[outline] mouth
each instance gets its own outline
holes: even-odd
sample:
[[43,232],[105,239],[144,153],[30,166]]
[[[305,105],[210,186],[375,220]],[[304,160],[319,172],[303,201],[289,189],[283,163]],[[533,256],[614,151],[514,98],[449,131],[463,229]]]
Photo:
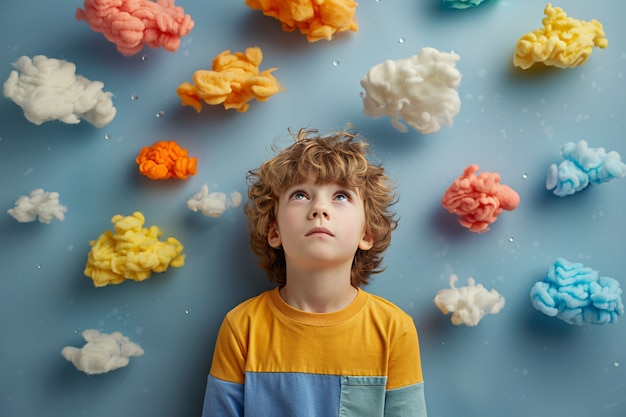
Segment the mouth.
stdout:
[[328,229],[321,227],[317,227],[308,231],[305,236],[325,235],[330,236],[334,236]]

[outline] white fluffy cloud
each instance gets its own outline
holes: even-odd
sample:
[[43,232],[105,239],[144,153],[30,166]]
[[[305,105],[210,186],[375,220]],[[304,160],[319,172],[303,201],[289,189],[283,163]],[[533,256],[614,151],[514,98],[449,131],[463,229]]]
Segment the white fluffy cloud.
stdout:
[[208,184],[204,184],[201,189],[201,191],[195,194],[192,198],[187,201],[187,205],[189,209],[195,212],[199,210],[206,216],[215,218],[220,217],[227,208],[237,207],[241,204],[242,200],[241,194],[235,191],[228,196],[224,193],[220,192],[209,192]]
[[365,91],[363,98],[364,114],[376,118],[390,115],[392,125],[401,132],[407,132],[407,127],[399,121],[401,119],[412,128],[424,134],[437,132],[443,124],[451,125],[453,118],[460,110],[461,102],[456,89],[460,84],[462,76],[455,64],[461,58],[455,53],[443,53],[433,48],[421,48],[420,54],[396,61],[388,60],[373,66],[360,82]]
[[14,208],[8,210],[8,213],[18,221],[22,223],[35,221],[38,218],[41,223],[51,223],[52,219],[64,220],[64,215],[67,210],[65,206],[61,205],[59,201],[59,193],[55,192],[46,192],[42,189],[35,189],[27,196],[25,195],[21,196],[16,200]]
[[476,326],[484,316],[486,314],[498,314],[505,304],[505,299],[495,290],[488,291],[480,284],[476,284],[473,278],[468,278],[468,286],[460,287],[454,287],[457,280],[457,275],[450,275],[450,288],[439,290],[434,299],[436,305],[443,314],[452,313],[451,321],[455,325],[464,324],[468,326]]
[[20,57],[17,62],[13,64],[15,69],[10,74],[9,78],[5,81],[3,91],[5,97],[10,99],[21,107],[27,120],[34,124],[39,125],[47,121],[56,120],[70,124],[77,124],[83,119],[97,127],[102,127],[112,121],[116,114],[116,110],[112,102],[112,93],[102,91],[104,84],[99,81],[91,81],[84,77],[75,73],[76,69],[75,64],[67,61],[51,58],[42,55],[38,55],[32,58],[25,56]]
[[90,375],[95,374],[102,374],[128,365],[130,357],[143,355],[144,351],[139,345],[130,341],[129,338],[123,335],[119,332],[115,332],[110,334],[102,333],[94,329],[87,329],[82,333],[83,337],[87,343],[81,349],[69,346],[63,348],[61,352],[62,356],[74,365],[78,370]]

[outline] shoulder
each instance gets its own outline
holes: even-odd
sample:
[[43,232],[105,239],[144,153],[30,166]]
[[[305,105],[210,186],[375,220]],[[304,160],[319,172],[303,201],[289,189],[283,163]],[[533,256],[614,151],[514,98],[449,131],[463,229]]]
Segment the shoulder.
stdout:
[[367,308],[372,316],[384,321],[390,325],[394,325],[403,328],[415,328],[414,322],[412,317],[394,303],[382,297],[370,293],[366,293],[368,297]]
[[399,319],[407,319],[412,320],[412,318],[402,309],[392,302],[380,296],[370,293],[366,292],[368,298],[368,302],[369,308],[374,309],[388,315],[392,317],[396,317]]
[[270,295],[271,289],[256,296],[250,298],[242,302],[233,308],[227,313],[226,318],[230,322],[239,322],[248,320],[253,317],[259,317],[259,315],[265,314],[269,311]]

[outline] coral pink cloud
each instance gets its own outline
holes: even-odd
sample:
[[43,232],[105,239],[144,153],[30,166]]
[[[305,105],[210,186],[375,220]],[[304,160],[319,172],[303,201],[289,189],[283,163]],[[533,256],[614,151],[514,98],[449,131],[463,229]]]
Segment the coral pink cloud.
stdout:
[[146,45],[152,48],[162,47],[166,50],[172,52],[178,50],[180,43],[180,38],[188,34],[195,25],[189,14],[185,14],[183,8],[174,5],[174,0],[85,0],[84,9],[76,8],[76,19],[86,21],[94,31],[102,33],[109,42],[115,43],[119,52],[127,57],[137,54]]
[[503,210],[513,211],[519,204],[521,198],[513,189],[500,183],[501,176],[497,173],[483,172],[477,176],[476,173],[480,168],[476,163],[465,168],[463,175],[459,176],[448,188],[442,198],[442,206],[451,213],[458,215],[460,224],[473,232],[480,233],[488,231],[490,224],[494,223]]

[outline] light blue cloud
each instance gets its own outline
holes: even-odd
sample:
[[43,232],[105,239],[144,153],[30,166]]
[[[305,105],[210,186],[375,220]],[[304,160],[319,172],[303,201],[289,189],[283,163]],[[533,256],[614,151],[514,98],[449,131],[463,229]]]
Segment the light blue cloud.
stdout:
[[559,165],[553,164],[549,167],[546,180],[546,188],[559,197],[570,195],[582,190],[591,184],[599,184],[610,181],[616,178],[622,178],[626,176],[626,165],[622,162],[620,154],[615,151],[606,152],[604,148],[590,148],[586,141],[582,140],[577,143],[569,142],[562,147],[561,154],[564,159]]
[[485,2],[487,0],[443,0],[443,5],[450,8],[461,9],[476,7]]
[[535,283],[530,292],[531,303],[536,309],[549,316],[558,318],[570,324],[581,325],[585,323],[601,324],[614,323],[618,316],[624,315],[624,306],[621,298],[622,290],[618,281],[612,278],[599,276],[598,272],[579,263],[573,263],[559,257],[554,264],[550,267],[544,280]]

